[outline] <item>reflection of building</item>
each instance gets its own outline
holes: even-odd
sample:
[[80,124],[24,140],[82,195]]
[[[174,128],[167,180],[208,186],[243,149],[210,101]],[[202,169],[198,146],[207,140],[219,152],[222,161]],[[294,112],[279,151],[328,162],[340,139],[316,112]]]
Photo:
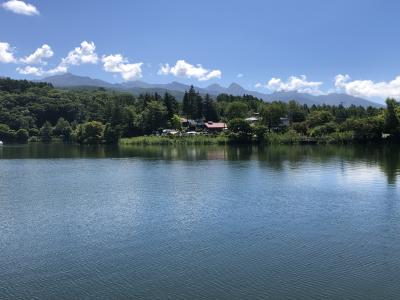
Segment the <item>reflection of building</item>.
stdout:
[[205,123],[204,124],[205,128],[210,132],[219,132],[227,128],[227,127],[226,123],[220,122],[215,122],[209,121]]

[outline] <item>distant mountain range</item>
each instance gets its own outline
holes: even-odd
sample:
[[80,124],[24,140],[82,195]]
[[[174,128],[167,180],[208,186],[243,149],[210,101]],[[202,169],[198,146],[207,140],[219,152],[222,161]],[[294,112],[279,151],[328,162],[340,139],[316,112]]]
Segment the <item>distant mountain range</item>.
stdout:
[[[205,88],[194,87],[201,94],[209,94],[213,96],[223,93],[239,96],[246,94],[255,96],[267,102],[277,101],[288,102],[291,100],[295,100],[301,104],[314,105],[326,104],[331,105],[341,105],[348,106],[352,105],[368,107],[367,106],[379,107],[383,105],[361,98],[339,93],[333,93],[317,96],[305,93],[301,93],[293,91],[282,91],[269,94],[262,93],[255,91],[246,90],[237,83],[233,83],[227,87],[223,87],[217,84],[212,84]],[[78,76],[70,73],[57,75],[45,78],[39,81],[51,83],[54,86],[59,88],[74,89],[84,89],[103,88],[122,91],[129,91],[136,95],[144,93],[157,93],[161,94],[168,92],[173,95],[179,100],[182,100],[184,93],[188,90],[190,86],[175,81],[167,84],[152,84],[141,81],[133,81],[113,84],[105,81],[84,76]]]

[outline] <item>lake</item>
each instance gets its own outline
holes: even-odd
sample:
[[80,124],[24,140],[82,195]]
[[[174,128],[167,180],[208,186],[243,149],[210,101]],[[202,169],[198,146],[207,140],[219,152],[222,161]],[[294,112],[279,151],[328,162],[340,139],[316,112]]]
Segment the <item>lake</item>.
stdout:
[[400,146],[274,146],[262,148],[209,146],[189,147],[147,146],[96,147],[57,144],[49,145],[34,144],[22,146],[4,146],[0,148],[0,299],[295,299],[400,299]]

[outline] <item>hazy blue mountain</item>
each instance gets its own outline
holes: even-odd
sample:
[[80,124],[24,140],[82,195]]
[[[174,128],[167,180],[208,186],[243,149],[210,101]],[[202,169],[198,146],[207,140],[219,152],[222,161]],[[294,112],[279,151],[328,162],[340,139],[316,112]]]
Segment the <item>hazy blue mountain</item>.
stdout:
[[98,87],[110,88],[114,87],[114,85],[105,81],[97,79],[93,79],[89,77],[85,76],[80,76],[74,75],[70,73],[66,73],[61,75],[56,75],[45,78],[39,81],[47,82],[51,83],[53,86],[58,87],[75,87],[79,86]]
[[[212,84],[205,88],[195,87],[202,95],[207,93],[213,96],[223,93],[240,96],[245,94],[252,95],[268,102],[275,101],[289,102],[291,100],[295,100],[301,104],[314,105],[326,104],[331,105],[338,105],[342,104],[345,106],[355,105],[360,106],[373,106],[378,107],[383,105],[365,99],[345,94],[334,93],[316,96],[310,94],[293,91],[281,91],[268,94],[244,89],[243,87],[236,83],[233,83],[226,88],[218,84]],[[166,84],[161,84],[147,83],[140,80],[114,84],[105,81],[84,76],[78,76],[70,73],[52,76],[42,79],[41,81],[50,83],[59,88],[90,88],[101,87],[109,89],[129,91],[136,95],[143,93],[157,93],[162,94],[168,92],[175,96],[178,100],[182,100],[184,92],[188,90],[191,86],[174,81]]]

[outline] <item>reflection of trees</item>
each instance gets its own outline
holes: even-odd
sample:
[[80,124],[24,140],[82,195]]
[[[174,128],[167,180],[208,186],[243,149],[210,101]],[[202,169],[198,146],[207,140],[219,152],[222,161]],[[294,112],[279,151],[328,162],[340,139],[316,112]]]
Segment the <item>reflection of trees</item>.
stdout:
[[356,164],[363,163],[367,165],[377,165],[384,172],[388,179],[388,183],[393,184],[396,182],[397,176],[400,172],[400,145],[371,145],[364,145],[342,146],[334,146],[330,145],[324,146],[270,146],[263,149],[260,148],[258,153],[259,163],[267,167],[273,168],[278,170],[283,168],[286,162],[292,168],[297,168],[306,162],[310,162],[323,165],[325,163],[335,160],[343,161],[348,164]]
[[283,145],[266,146],[262,147],[241,145],[242,146],[187,146],[183,145],[171,146],[135,146],[131,145],[115,146],[94,146],[70,145],[61,143],[48,145],[40,144],[33,144],[21,146],[8,146],[0,148],[0,158],[6,159],[15,158],[81,158],[134,157],[158,160],[165,160],[166,163],[176,160],[194,161],[199,160],[226,160],[235,161],[256,160],[261,167],[271,168],[275,170],[282,170],[287,166],[292,169],[300,168],[307,163],[323,165],[330,162],[339,161],[343,164],[361,164],[377,166],[387,175],[388,183],[394,184],[400,171],[400,145],[376,145],[370,144],[347,146],[335,146],[331,145],[321,146]]

